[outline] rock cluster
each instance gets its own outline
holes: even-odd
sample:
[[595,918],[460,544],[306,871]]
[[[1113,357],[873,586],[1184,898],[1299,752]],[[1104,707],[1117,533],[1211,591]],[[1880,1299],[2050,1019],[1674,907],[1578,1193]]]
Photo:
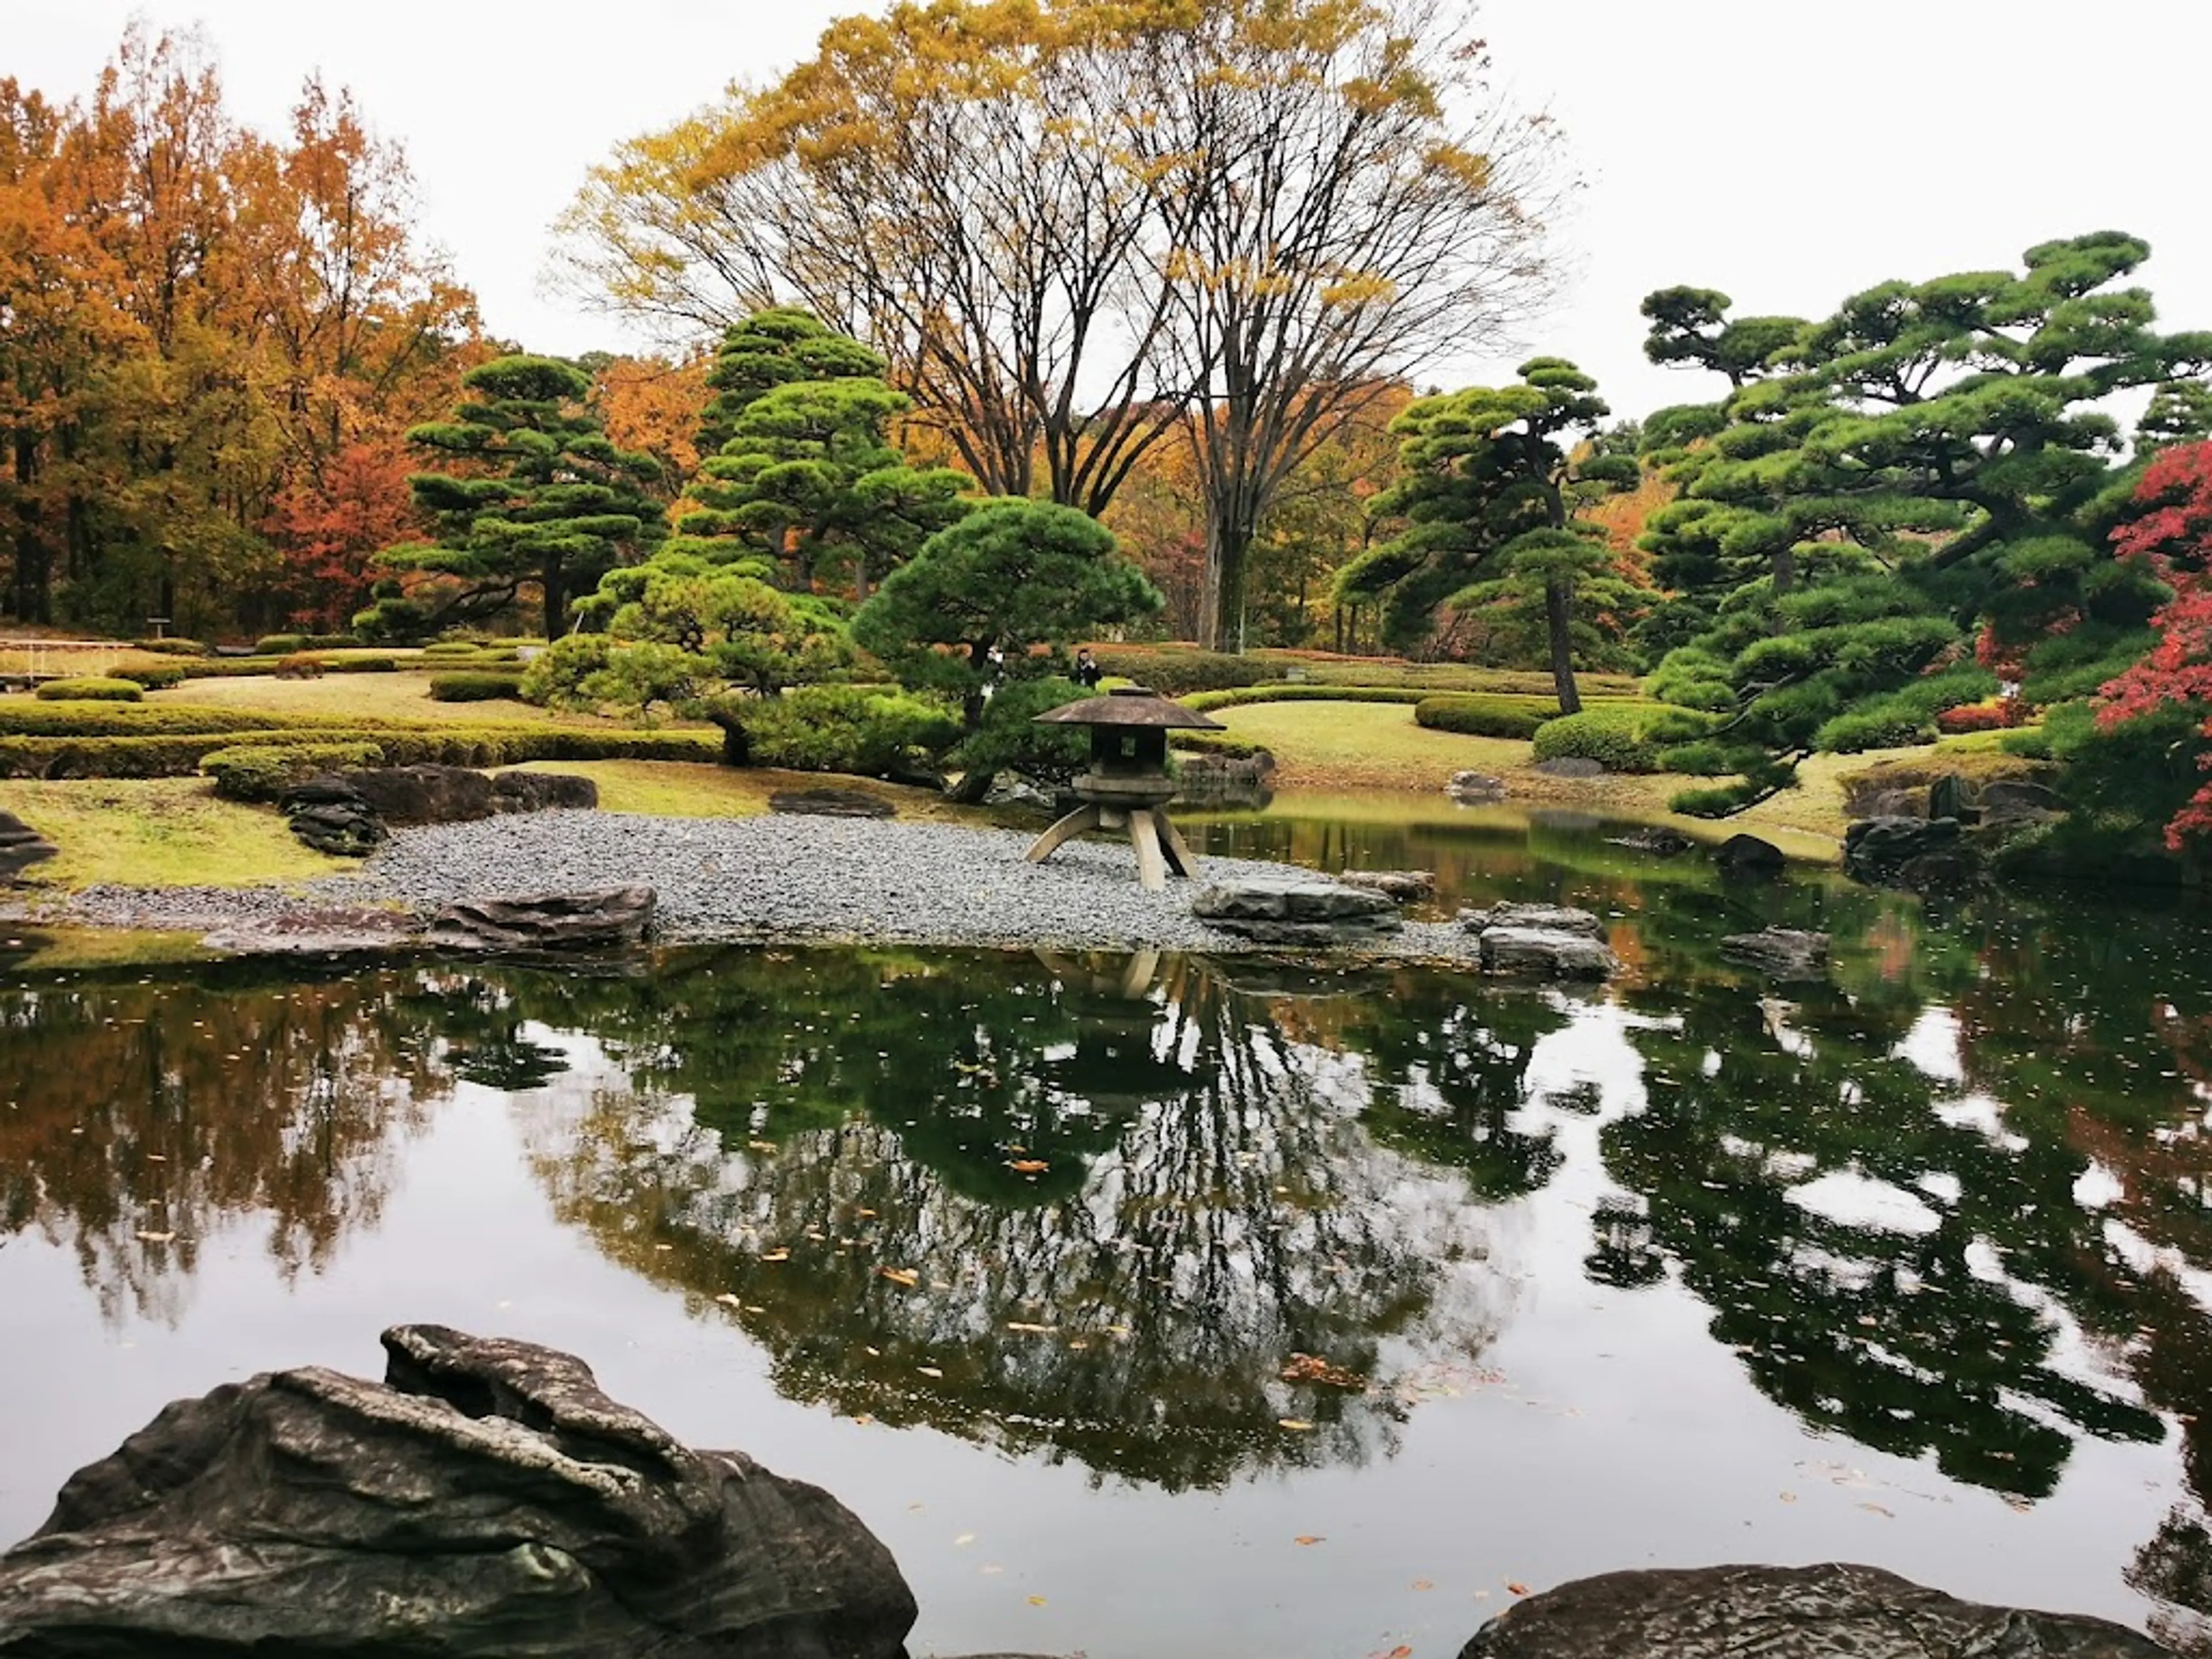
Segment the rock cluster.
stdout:
[[330,775],[307,780],[284,792],[278,803],[294,836],[313,849],[334,856],[360,857],[368,855],[388,837],[388,830],[363,793],[343,777]]
[[1740,1566],[1623,1571],[1575,1581],[1517,1603],[1482,1627],[1462,1650],[1458,1659],[1735,1659],[1755,1653],[1762,1659],[2172,1659],[2166,1650],[2118,1626],[2099,1620],[2015,1610],[1961,1601],[1876,1568],[1845,1563],[1802,1567]]
[[1880,817],[1854,821],[1846,830],[1843,867],[1848,876],[1864,884],[1929,890],[1962,886],[1972,880],[1977,864],[1963,842],[1961,826],[1957,818]]
[[1720,946],[1722,956],[1758,969],[1777,981],[1810,981],[1826,978],[1832,938],[1826,933],[1769,927],[1757,933],[1725,937]]
[[1694,849],[1698,843],[1693,838],[1681,831],[1662,825],[1638,829],[1610,839],[1610,844],[1650,854],[1657,857],[1670,858],[1680,856]]
[[1483,909],[1463,910],[1458,919],[1462,930],[1479,937],[1481,965],[1492,970],[1553,978],[1604,979],[1619,969],[1619,960],[1604,943],[1604,923],[1595,913],[1576,908],[1547,904],[1501,902]]
[[0,881],[15,881],[28,865],[54,857],[59,850],[13,814],[0,811]]
[[384,1334],[387,1371],[380,1385],[316,1367],[264,1374],[171,1406],[110,1456],[71,1477],[46,1525],[0,1560],[0,1654],[13,1659],[125,1659],[125,1656],[308,1653],[339,1659],[434,1653],[458,1659],[527,1653],[550,1659],[650,1653],[657,1659],[902,1659],[916,1603],[886,1548],[828,1492],[772,1474],[740,1452],[694,1450],[602,1392],[580,1359],[527,1343],[472,1337],[439,1326],[400,1326]]
[[1257,875],[1218,880],[1200,889],[1191,899],[1191,914],[1213,927],[1261,944],[1321,947],[1364,941],[1398,931],[1401,925],[1395,903],[1386,895],[1318,877]]
[[1723,875],[1734,878],[1764,878],[1781,876],[1786,866],[1785,855],[1775,845],[1753,835],[1739,833],[1723,843],[1713,856]]
[[1462,802],[1492,802],[1504,800],[1506,791],[1504,782],[1498,777],[1463,769],[1454,774],[1446,786],[1446,793]]

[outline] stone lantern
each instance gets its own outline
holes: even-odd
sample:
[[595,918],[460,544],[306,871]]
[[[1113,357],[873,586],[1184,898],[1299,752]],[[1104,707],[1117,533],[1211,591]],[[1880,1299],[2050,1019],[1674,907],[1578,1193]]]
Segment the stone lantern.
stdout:
[[1140,883],[1146,890],[1162,890],[1169,873],[1188,878],[1195,872],[1195,860],[1165,813],[1176,786],[1168,772],[1167,732],[1173,729],[1223,730],[1219,724],[1142,687],[1131,686],[1063,706],[1036,717],[1035,723],[1084,726],[1091,729],[1090,769],[1075,781],[1073,791],[1083,805],[1055,823],[1027,852],[1028,861],[1042,862],[1071,838],[1091,829],[1127,829],[1136,851]]

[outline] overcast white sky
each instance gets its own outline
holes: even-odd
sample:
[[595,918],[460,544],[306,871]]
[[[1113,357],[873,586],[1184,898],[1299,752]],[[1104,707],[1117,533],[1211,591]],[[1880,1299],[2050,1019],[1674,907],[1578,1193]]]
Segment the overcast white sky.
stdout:
[[[2033,241],[2110,227],[2146,237],[2155,252],[2143,275],[2170,327],[2212,327],[2212,222],[2198,179],[2208,128],[2194,68],[2212,54],[2212,0],[1706,0],[1670,6],[1639,0],[1487,0],[1482,27],[1517,98],[1558,116],[1587,185],[1571,228],[1577,275],[1528,345],[1578,359],[1625,415],[1714,393],[1704,376],[1656,371],[1642,362],[1638,301],[1652,288],[1684,282],[1726,290],[1742,313],[1824,313],[1846,294],[1881,280],[2009,264]],[[0,70],[58,97],[85,93],[134,13],[159,28],[203,23],[219,52],[234,113],[275,132],[307,73],[351,87],[379,131],[404,142],[422,190],[426,229],[449,250],[495,333],[560,354],[629,345],[614,323],[542,291],[550,222],[609,147],[713,98],[730,79],[769,74],[801,57],[827,21],[869,0],[386,0],[368,6],[275,0],[0,0]],[[1424,377],[1475,381],[1508,374],[1519,353]]]

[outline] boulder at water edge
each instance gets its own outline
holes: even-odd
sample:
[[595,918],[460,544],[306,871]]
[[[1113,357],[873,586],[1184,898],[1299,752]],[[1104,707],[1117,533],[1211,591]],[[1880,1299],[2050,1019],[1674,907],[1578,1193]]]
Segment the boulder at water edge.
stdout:
[[1257,942],[1317,947],[1364,941],[1399,931],[1401,925],[1395,904],[1382,893],[1362,890],[1322,878],[1256,876],[1216,882],[1200,889],[1191,901],[1191,914],[1211,926]]
[[2167,1650],[2117,1625],[2099,1620],[2017,1610],[1964,1601],[1875,1568],[1846,1563],[1798,1568],[1749,1566],[1624,1571],[1571,1582],[1515,1605],[1479,1630],[1458,1659],[2172,1659]]
[[1764,839],[1741,832],[1723,843],[1715,854],[1715,861],[1725,877],[1762,878],[1779,876],[1786,866],[1786,858],[1780,849]]
[[1856,820],[1846,830],[1843,863],[1846,875],[1866,884],[1906,887],[1918,890],[1961,886],[1972,880],[1975,868],[1972,855],[1963,843],[1960,822],[1949,817],[1927,819],[1887,817]]
[[1810,981],[1826,978],[1831,940],[1827,933],[1769,927],[1757,933],[1724,937],[1720,948],[1724,957],[1750,965],[1778,981]]
[[1399,904],[1431,898],[1435,895],[1437,878],[1433,871],[1345,871],[1337,878],[1343,884],[1382,894]]
[[653,887],[638,885],[571,893],[524,895],[460,902],[443,908],[434,919],[426,941],[435,947],[478,951],[617,950],[636,945],[644,939],[654,913],[656,895]]
[[1618,969],[1618,959],[1602,942],[1581,934],[1545,929],[1495,927],[1480,933],[1480,956],[1483,967],[1499,972],[1560,979],[1604,979]]
[[917,1607],[885,1547],[826,1492],[773,1474],[738,1451],[696,1451],[602,1392],[582,1361],[555,1350],[425,1325],[386,1331],[387,1374],[380,1385],[315,1367],[262,1375],[171,1406],[110,1456],[71,1477],[46,1525],[0,1559],[0,1655],[8,1659],[128,1659],[313,1653],[319,1659],[474,1658],[526,1653],[550,1659],[652,1654],[654,1659],[899,1659]]
[[1591,939],[1601,939],[1606,932],[1603,922],[1595,913],[1580,908],[1539,903],[1501,902],[1485,908],[1462,909],[1457,919],[1463,930],[1478,934],[1499,927],[1555,931],[1581,935]]

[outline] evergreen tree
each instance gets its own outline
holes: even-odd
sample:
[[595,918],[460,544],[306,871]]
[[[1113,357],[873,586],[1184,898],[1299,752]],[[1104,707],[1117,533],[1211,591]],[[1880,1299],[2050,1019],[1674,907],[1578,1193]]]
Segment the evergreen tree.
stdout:
[[665,535],[660,514],[645,488],[659,473],[657,462],[617,448],[583,406],[590,376],[565,362],[510,355],[483,364],[462,377],[465,394],[450,422],[417,426],[407,434],[410,445],[461,464],[465,471],[414,474],[407,480],[416,504],[436,524],[436,542],[395,546],[379,556],[386,568],[444,579],[404,593],[387,592],[355,622],[372,634],[410,635],[494,615],[513,604],[526,583],[541,589],[544,632],[554,639],[566,629],[571,593],[590,586],[631,550],[649,547]]
[[[1717,816],[1738,810],[1792,782],[1796,763],[1817,750],[1854,750],[1932,737],[1935,714],[1996,690],[1995,677],[1967,659],[1968,632],[1985,622],[2012,639],[2064,630],[2071,652],[2136,641],[2158,595],[2151,582],[2103,556],[2104,536],[2124,498],[2118,425],[2100,405],[2110,394],[2196,374],[2212,359],[2212,336],[2160,336],[2146,290],[2113,286],[2148,257],[2145,243],[2116,233],[2100,233],[2031,248],[2020,271],[1973,272],[1872,288],[1765,356],[1718,406],[1655,417],[1649,437],[1683,490],[1645,539],[1662,582],[1703,569],[1710,625],[1663,663],[1652,687],[1660,696],[1727,713],[1720,736],[1674,757],[1675,764],[1735,781],[1680,798],[1680,809]],[[1680,307],[1664,307],[1657,356],[1690,336]]]
[[1438,597],[1459,606],[1498,606],[1542,614],[1545,646],[1562,714],[1581,711],[1574,671],[1578,641],[1585,651],[1595,641],[1588,624],[1592,611],[1633,601],[1637,590],[1622,577],[1601,530],[1576,520],[1580,508],[1638,480],[1638,461],[1597,438],[1608,410],[1592,379],[1565,360],[1541,356],[1521,366],[1519,385],[1476,389],[1416,401],[1393,425],[1402,435],[1401,481],[1376,501],[1376,513],[1409,520],[1407,531],[1348,565],[1339,580],[1340,598],[1387,595],[1386,628],[1405,629],[1409,606],[1431,608]]
[[718,391],[702,418],[700,448],[708,457],[673,515],[678,533],[668,550],[717,562],[744,562],[765,576],[784,567],[788,585],[801,590],[824,578],[850,586],[863,601],[875,580],[908,558],[929,536],[966,513],[971,479],[949,468],[911,466],[887,434],[910,402],[882,380],[883,362],[855,342],[829,331],[805,312],[778,308],[757,313],[727,331],[708,384]]

